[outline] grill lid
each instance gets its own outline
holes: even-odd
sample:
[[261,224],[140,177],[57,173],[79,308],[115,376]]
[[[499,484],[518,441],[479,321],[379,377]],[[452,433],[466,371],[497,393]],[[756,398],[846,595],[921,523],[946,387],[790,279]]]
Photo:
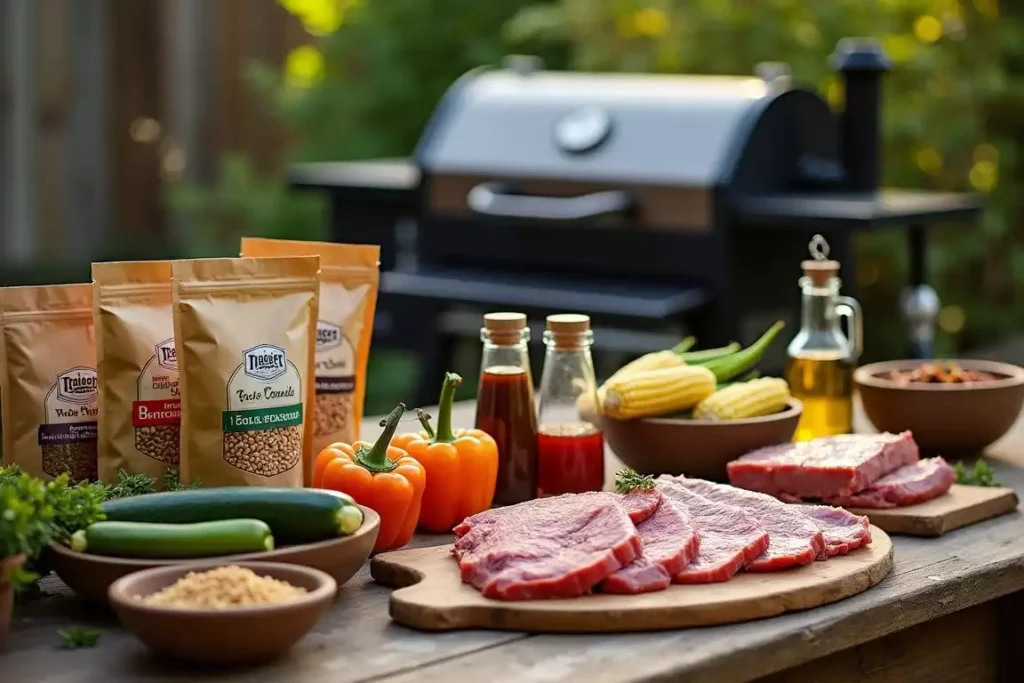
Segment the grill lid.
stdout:
[[416,151],[417,163],[428,173],[513,178],[555,177],[568,180],[708,187],[716,182],[733,143],[745,135],[752,121],[745,115],[775,91],[761,78],[630,74],[598,74],[540,71],[518,68],[472,72],[455,84],[441,102]]

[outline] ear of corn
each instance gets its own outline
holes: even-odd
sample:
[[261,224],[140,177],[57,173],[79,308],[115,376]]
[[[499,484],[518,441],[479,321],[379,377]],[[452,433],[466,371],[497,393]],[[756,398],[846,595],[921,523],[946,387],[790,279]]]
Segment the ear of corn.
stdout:
[[605,393],[602,403],[604,415],[622,420],[657,416],[694,407],[713,393],[715,389],[715,378],[711,370],[698,366],[677,365],[673,367],[637,372],[621,378],[612,377],[605,385]]
[[699,403],[694,410],[694,417],[700,419],[709,419],[728,420],[750,418],[773,414],[785,408],[790,397],[790,391],[785,380],[777,378],[761,378],[750,381],[732,384],[715,392]]
[[[604,403],[607,386],[614,381],[618,381],[635,374],[652,370],[675,367],[686,364],[684,360],[676,353],[671,350],[664,350],[646,354],[635,359],[618,370],[602,385],[597,389],[599,407]],[[588,405],[578,405],[581,411],[591,407]],[[585,400],[589,402],[589,397]]]

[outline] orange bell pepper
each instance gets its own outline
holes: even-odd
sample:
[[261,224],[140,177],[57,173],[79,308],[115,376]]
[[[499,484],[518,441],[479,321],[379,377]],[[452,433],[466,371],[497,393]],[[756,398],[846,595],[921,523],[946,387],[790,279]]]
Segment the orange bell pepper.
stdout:
[[329,445],[319,453],[315,464],[313,487],[345,492],[357,502],[374,510],[381,517],[378,535],[374,547],[374,552],[399,548],[407,544],[413,536],[420,513],[426,478],[424,467],[402,449],[389,445],[405,408],[401,403],[380,425],[385,428],[375,444],[359,441],[350,445],[340,442]]
[[451,416],[455,391],[461,382],[461,376],[447,372],[441,392],[436,433],[430,428],[429,417],[422,411],[418,411],[425,432],[399,435],[392,440],[392,445],[401,448],[423,465],[427,473],[427,482],[419,524],[421,530],[436,533],[447,532],[467,517],[490,508],[494,496],[498,466],[498,451],[496,441],[485,432],[476,429],[453,432]]

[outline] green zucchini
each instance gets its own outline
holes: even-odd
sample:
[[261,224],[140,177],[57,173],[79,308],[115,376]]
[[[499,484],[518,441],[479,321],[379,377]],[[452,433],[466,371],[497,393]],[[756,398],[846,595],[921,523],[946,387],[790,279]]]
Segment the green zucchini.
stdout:
[[116,521],[184,524],[243,518],[260,520],[268,524],[278,545],[312,543],[352,534],[363,524],[363,512],[350,496],[342,493],[307,489],[249,487],[223,487],[156,493],[109,501],[101,505],[107,520]]
[[269,525],[257,519],[235,519],[189,524],[173,524],[115,521],[100,521],[72,535],[71,550],[100,555],[137,558],[197,558],[267,551],[274,549],[274,541]]

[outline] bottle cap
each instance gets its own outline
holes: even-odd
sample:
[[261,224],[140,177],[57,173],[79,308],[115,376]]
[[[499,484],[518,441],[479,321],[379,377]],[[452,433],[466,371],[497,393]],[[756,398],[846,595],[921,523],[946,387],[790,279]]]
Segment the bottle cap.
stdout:
[[484,319],[484,327],[489,334],[492,342],[499,345],[517,344],[520,340],[521,333],[527,326],[527,318],[525,314],[513,312],[496,312],[485,314]]
[[806,260],[801,263],[805,276],[809,278],[814,285],[821,286],[827,284],[830,279],[836,276],[841,264],[837,261],[828,259],[829,251],[829,246],[823,235],[817,234],[812,237],[808,247],[812,260]]
[[569,348],[574,348],[580,345],[580,335],[590,331],[590,319],[587,315],[566,313],[549,315],[546,320],[546,327],[555,346]]

